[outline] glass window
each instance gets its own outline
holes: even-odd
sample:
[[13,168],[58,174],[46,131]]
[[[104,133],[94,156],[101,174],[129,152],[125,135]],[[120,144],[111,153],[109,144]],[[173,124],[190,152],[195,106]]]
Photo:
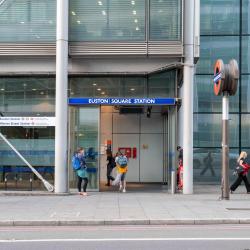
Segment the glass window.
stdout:
[[[215,96],[215,95],[213,91],[213,76],[211,75],[196,75],[195,77],[194,92],[194,112],[221,112],[222,110],[222,100],[221,96]],[[230,97],[230,103],[229,101],[230,108],[230,112],[238,112],[239,110],[239,91],[237,91],[236,95]]]
[[[219,183],[221,181],[221,177],[222,161],[221,163],[222,155],[221,148],[194,148],[193,152],[194,180],[196,182],[215,182]],[[237,158],[238,158],[238,149],[230,149],[229,154],[229,167],[232,172],[235,167]],[[231,173],[230,176],[230,181],[233,181],[235,178]]]
[[[221,126],[222,115],[220,114],[194,114],[194,147],[220,147],[221,145]],[[229,143],[230,147],[238,147],[239,145],[239,129],[238,122],[239,124],[239,119],[238,115],[232,114],[230,114],[229,129]]]
[[168,71],[170,72],[166,72],[153,75],[148,78],[148,97],[175,97],[175,81],[176,71]]
[[142,77],[130,77],[126,78],[118,77],[85,77],[83,78],[70,78],[70,96],[75,97],[142,97],[146,95],[146,79]]
[[145,40],[145,0],[137,0],[133,1],[129,0],[102,0],[98,1],[94,0],[70,0],[70,41],[120,41],[139,40],[137,41]]
[[181,39],[182,17],[181,19],[182,6],[181,8],[182,1],[178,0],[151,0],[150,3],[150,40],[179,40]]
[[201,3],[201,35],[221,34],[225,35],[232,34],[239,34],[240,6],[240,0],[219,0],[221,1],[215,0],[203,0]]
[[25,116],[42,115],[46,113],[46,117],[47,115],[53,116],[55,111],[55,78],[33,78],[21,77],[19,78],[0,78],[0,110],[7,116]]
[[250,1],[248,0],[243,0],[242,3],[242,33],[245,34],[250,34]]
[[0,42],[31,42],[56,41],[56,0],[20,0],[16,1],[1,1],[0,6]]
[[243,73],[250,73],[250,36],[242,36],[242,70],[241,68],[242,72]]
[[201,37],[201,56],[197,64],[197,73],[206,74],[213,74],[213,70],[215,61],[220,58],[225,62],[223,63],[228,63],[230,59],[235,58],[238,62],[239,60],[239,37],[235,37],[231,36],[223,37],[214,36],[212,37]]
[[242,126],[241,131],[241,139],[242,147],[250,147],[250,114],[242,114],[241,117]]
[[242,112],[250,112],[250,103],[249,99],[250,95],[250,75],[242,75],[241,81],[242,87],[241,98]]

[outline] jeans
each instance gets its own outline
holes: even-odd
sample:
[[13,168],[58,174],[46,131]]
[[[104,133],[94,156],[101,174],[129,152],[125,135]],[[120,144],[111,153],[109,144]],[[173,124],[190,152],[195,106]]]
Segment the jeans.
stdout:
[[82,180],[84,180],[83,188],[83,192],[87,192],[86,191],[88,183],[88,178],[83,178],[78,176],[78,182],[77,187],[78,185],[78,191],[81,192]]
[[241,183],[243,179],[245,186],[247,190],[247,192],[250,192],[250,185],[249,183],[246,175],[239,174],[238,177],[235,182],[231,185],[230,190],[234,192]]

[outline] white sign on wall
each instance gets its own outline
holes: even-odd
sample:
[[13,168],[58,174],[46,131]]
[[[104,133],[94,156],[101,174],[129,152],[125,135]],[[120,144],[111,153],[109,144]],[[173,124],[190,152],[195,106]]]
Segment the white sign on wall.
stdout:
[[51,126],[55,126],[55,117],[0,117],[0,126],[9,127],[28,127]]

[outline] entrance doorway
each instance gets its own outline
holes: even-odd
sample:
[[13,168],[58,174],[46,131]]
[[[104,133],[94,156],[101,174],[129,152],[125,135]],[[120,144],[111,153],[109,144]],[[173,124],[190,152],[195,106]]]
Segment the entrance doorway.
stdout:
[[[171,168],[171,164],[174,164],[173,155],[173,136],[171,125],[169,117],[171,107],[156,106],[150,107],[150,113],[147,106],[138,106],[136,110],[131,110],[136,107],[129,107],[107,106],[102,105],[98,106],[70,106],[69,145],[69,167],[71,163],[72,156],[77,147],[84,147],[86,152],[88,170],[89,174],[89,190],[98,191],[106,182],[106,168],[107,162],[106,150],[110,145],[114,155],[119,150],[125,151],[129,156],[129,170],[126,178],[128,182],[140,184],[153,183],[164,184],[169,183]],[[69,187],[75,189],[77,180],[76,175],[70,166],[69,169]],[[115,169],[112,175],[116,175]]]

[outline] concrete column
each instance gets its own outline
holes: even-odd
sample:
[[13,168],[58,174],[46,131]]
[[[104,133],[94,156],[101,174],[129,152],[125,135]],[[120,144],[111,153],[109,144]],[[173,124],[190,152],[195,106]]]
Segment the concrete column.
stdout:
[[68,192],[68,179],[67,156],[67,127],[68,119],[67,121],[68,111],[67,97],[68,81],[68,0],[57,0],[57,27],[56,50],[56,117],[55,140],[55,193],[63,193]]
[[184,56],[185,54],[184,63],[184,71],[183,94],[183,156],[183,194],[193,194],[193,91],[194,69],[194,19],[195,11],[194,13],[195,5],[195,0],[185,0],[184,11]]

